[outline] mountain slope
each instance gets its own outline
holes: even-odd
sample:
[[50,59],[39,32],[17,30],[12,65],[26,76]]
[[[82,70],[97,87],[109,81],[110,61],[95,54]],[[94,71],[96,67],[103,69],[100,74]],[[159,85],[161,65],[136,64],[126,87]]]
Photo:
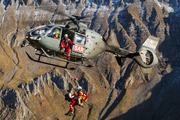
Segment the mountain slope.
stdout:
[[[162,1],[155,0],[151,1],[147,0],[109,0],[111,1],[103,0],[70,0],[66,1],[62,0],[9,0],[5,1],[0,1],[0,15],[1,21],[0,26],[0,88],[1,86],[0,95],[0,115],[2,119],[66,119],[83,119],[136,119],[179,119],[178,109],[179,111],[179,73],[180,67],[178,63],[180,50],[179,47],[179,7],[180,3],[177,1]],[[88,27],[100,33],[110,43],[134,52],[139,49],[141,45],[150,34],[160,38],[160,42],[158,45],[157,53],[159,61],[159,65],[155,66],[150,74],[143,74],[137,64],[130,59],[122,59],[122,66],[119,66],[114,56],[110,53],[103,53],[92,59],[87,61],[96,67],[88,68],[69,64],[77,69],[75,70],[63,69],[66,63],[47,59],[42,57],[42,62],[35,62],[39,58],[35,54],[34,49],[30,46],[23,48],[20,47],[25,35],[31,29],[45,23],[46,25],[51,18],[52,21],[66,18],[54,13],[62,10],[68,14],[85,15],[91,15]],[[68,90],[75,85],[73,78],[79,78],[79,84],[86,90],[89,95],[88,103],[84,103],[85,108],[75,107],[75,115],[70,117],[64,115],[69,109],[69,102],[65,101],[64,97]],[[34,61],[29,58],[28,55],[34,59]]]

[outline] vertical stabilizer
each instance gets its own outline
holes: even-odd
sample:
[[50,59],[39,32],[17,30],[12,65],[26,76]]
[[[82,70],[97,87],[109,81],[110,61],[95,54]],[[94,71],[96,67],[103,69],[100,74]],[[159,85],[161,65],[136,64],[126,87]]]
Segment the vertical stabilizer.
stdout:
[[150,73],[152,69],[152,67],[158,63],[158,58],[157,58],[155,49],[156,49],[159,39],[159,38],[151,36],[150,35],[142,45],[138,51],[139,52],[139,56],[134,56],[133,58],[141,67],[142,72],[145,73]]

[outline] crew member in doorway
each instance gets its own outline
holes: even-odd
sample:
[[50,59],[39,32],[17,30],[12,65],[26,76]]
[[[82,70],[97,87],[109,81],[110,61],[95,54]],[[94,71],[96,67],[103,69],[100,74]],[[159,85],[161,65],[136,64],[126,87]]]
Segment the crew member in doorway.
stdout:
[[65,33],[64,38],[62,38],[60,47],[61,51],[64,47],[67,53],[67,59],[69,62],[70,58],[70,45],[74,45],[74,43],[69,39],[67,33],[66,35]]

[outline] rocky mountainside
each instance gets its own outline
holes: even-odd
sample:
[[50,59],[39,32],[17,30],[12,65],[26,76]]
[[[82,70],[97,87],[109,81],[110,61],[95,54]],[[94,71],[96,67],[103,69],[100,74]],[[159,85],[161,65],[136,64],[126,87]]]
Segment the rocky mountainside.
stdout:
[[[14,119],[35,119],[66,120],[70,119],[77,120],[82,120],[86,119],[90,120],[119,119],[123,120],[132,119],[141,119],[152,120],[169,119],[173,120],[180,119],[179,113],[180,105],[179,89],[180,67],[178,63],[180,60],[180,40],[179,42],[180,34],[180,8],[180,0],[102,0],[13,0],[0,0],[0,78],[0,117],[5,120]],[[35,53],[34,49],[30,46],[23,48],[19,47],[25,37],[26,32],[33,28],[43,24],[48,24],[49,20],[53,21],[63,19],[66,17],[54,13],[59,11],[63,11],[68,14],[83,15],[92,16],[87,18],[92,22],[88,24],[88,27],[99,33],[110,43],[123,48],[134,52],[139,49],[141,45],[149,35],[161,38],[156,51],[159,60],[159,64],[155,66],[150,74],[143,74],[137,64],[132,59],[123,59],[122,66],[119,66],[114,56],[110,53],[103,53],[94,58],[87,61],[96,67],[88,68],[71,64],[68,65],[75,67],[76,70],[64,69],[65,63],[48,59],[44,57],[41,62],[37,62],[38,57]],[[70,117],[65,115],[69,109],[69,102],[64,99],[67,92],[75,85],[74,80],[75,77],[79,78],[79,84],[86,90],[89,95],[88,102],[84,104],[84,108],[79,107],[75,107],[75,115]],[[26,53],[27,53],[35,60],[31,60]]]

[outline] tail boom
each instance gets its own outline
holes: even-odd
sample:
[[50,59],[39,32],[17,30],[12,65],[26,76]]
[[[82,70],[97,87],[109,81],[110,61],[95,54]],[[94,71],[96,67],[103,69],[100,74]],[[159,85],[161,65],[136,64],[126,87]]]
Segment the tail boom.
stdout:
[[115,54],[117,56],[115,57],[124,58],[126,57],[134,59],[140,66],[143,73],[150,73],[153,66],[157,64],[158,62],[158,58],[157,58],[155,49],[156,49],[159,39],[160,38],[152,37],[154,36],[149,36],[146,40],[142,45],[139,50],[135,53],[132,52],[118,47],[113,45],[107,45],[107,49],[106,50],[107,52],[111,52]]

